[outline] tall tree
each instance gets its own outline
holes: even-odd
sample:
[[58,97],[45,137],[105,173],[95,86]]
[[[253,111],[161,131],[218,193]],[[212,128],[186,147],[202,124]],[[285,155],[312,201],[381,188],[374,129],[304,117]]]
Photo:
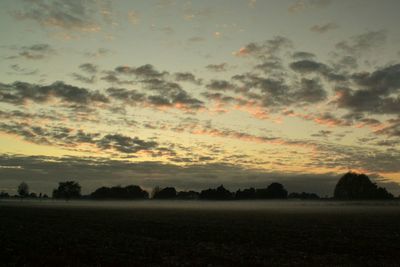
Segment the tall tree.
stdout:
[[25,196],[26,198],[29,194],[29,187],[27,183],[23,182],[21,183],[20,183],[17,190],[19,195],[24,198]]
[[80,198],[81,196],[81,187],[78,182],[72,181],[68,181],[64,182],[60,182],[58,188],[53,190],[53,198],[60,199],[64,199],[68,200],[74,198]]

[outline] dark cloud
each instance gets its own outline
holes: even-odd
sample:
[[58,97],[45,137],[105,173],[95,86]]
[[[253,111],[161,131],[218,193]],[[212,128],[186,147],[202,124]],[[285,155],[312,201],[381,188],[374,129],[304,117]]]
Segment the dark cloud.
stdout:
[[314,61],[314,60],[305,59],[303,60],[295,61],[290,64],[290,68],[295,71],[304,74],[312,73],[316,73],[321,75],[327,79],[331,81],[344,81],[348,78],[345,75],[337,74],[333,69],[326,65],[322,63]]
[[89,74],[96,74],[98,71],[98,66],[91,63],[83,63],[85,64],[81,64],[79,67],[81,70]]
[[100,79],[105,81],[113,85],[130,85],[135,83],[135,81],[131,80],[122,80],[115,71],[104,71],[102,72],[103,76]]
[[365,65],[369,66],[373,63],[364,56],[374,56],[380,53],[374,50],[383,46],[386,42],[387,38],[387,33],[383,30],[378,31],[370,31],[357,35],[350,37],[349,39],[338,42],[335,46],[336,50],[331,53],[332,56],[333,66],[336,70],[345,70],[352,71],[359,67],[360,63],[367,64]]
[[154,141],[145,141],[136,137],[133,138],[119,134],[109,134],[104,136],[96,142],[97,146],[102,149],[113,149],[119,152],[130,154],[145,150],[151,150],[157,148],[158,143]]
[[365,73],[357,73],[352,75],[352,79],[358,89],[354,89],[347,87],[338,87],[336,90],[338,97],[336,101],[339,107],[347,109],[354,112],[365,112],[379,114],[400,114],[400,64],[393,65],[377,70],[371,73],[363,72]]
[[[107,75],[100,78],[111,83],[120,85],[125,84],[140,84],[141,89],[145,92],[141,98],[144,102],[142,103],[157,107],[168,107],[177,108],[189,112],[193,112],[204,107],[204,103],[200,100],[191,96],[187,91],[183,89],[181,85],[175,81],[179,81],[191,82],[200,85],[202,80],[197,78],[191,73],[187,72],[180,72],[170,75],[168,71],[159,71],[149,64],[138,67],[121,66],[116,67],[114,71],[108,71],[104,73]],[[124,81],[120,79],[120,75],[131,77],[132,75],[133,80]],[[132,91],[134,94],[135,101],[138,96],[136,91]],[[171,76],[176,80],[171,82]]]
[[197,79],[195,75],[189,72],[178,72],[174,74],[175,80],[179,82],[181,81],[184,82],[190,82],[197,85],[201,85],[202,84],[202,80],[201,79]]
[[87,143],[94,143],[94,138],[99,136],[99,134],[87,134],[80,131],[74,132],[71,128],[57,126],[51,127],[34,126],[24,122],[20,123],[4,123],[0,124],[0,131],[10,134],[16,135],[22,138],[27,141],[37,144],[53,145],[62,146],[68,146],[70,145],[75,146],[82,142]]
[[85,74],[83,75],[79,73],[73,73],[71,74],[74,79],[83,83],[92,84],[96,82],[96,75],[98,72],[98,66],[91,63],[84,63],[79,66],[79,69]]
[[[292,105],[301,105],[320,102],[326,99],[327,93],[318,79],[302,79],[298,82],[292,85],[288,85],[285,80],[281,79],[265,78],[255,75],[248,74],[244,75],[234,76],[233,79],[242,83],[244,88],[248,88],[248,90],[252,90],[253,92],[247,91],[244,95],[253,100],[260,101],[261,105],[272,110],[283,106]],[[254,93],[254,88],[255,89],[259,89],[260,93]]]
[[271,74],[275,72],[275,71],[279,71],[283,70],[283,66],[280,58],[270,58],[257,65],[255,68],[261,70],[266,74]]
[[300,83],[299,85],[299,89],[294,91],[293,96],[293,100],[294,102],[299,101],[297,102],[314,103],[321,102],[327,98],[327,94],[319,80],[315,79],[307,79],[303,78]]
[[113,98],[134,105],[138,103],[140,103],[146,99],[146,95],[143,93],[141,93],[136,90],[130,90],[123,88],[108,88],[107,91],[108,95]]
[[67,149],[74,150],[81,145],[93,144],[103,151],[114,151],[119,153],[132,154],[142,151],[156,152],[161,149],[156,141],[146,141],[136,137],[131,137],[120,134],[107,134],[103,135],[99,133],[91,133],[60,126],[52,126],[46,125],[45,127],[39,126],[34,126],[27,123],[0,123],[0,131],[10,134],[16,135],[27,141],[37,144],[41,144],[58,146]]
[[315,25],[310,28],[311,31],[314,32],[321,34],[325,33],[329,31],[334,30],[340,27],[336,24],[331,22],[329,23],[328,23],[320,25]]
[[285,37],[281,36],[277,36],[272,39],[266,41],[262,43],[250,43],[243,47],[238,51],[234,53],[237,56],[252,56],[257,58],[262,59],[273,57],[277,57],[275,55],[285,49],[293,47],[292,41]]
[[236,101],[234,97],[229,96],[219,93],[217,93],[203,92],[202,95],[203,96],[207,99],[209,100],[216,101],[224,103],[232,103]]
[[145,105],[149,105],[157,107],[171,107],[185,110],[187,112],[193,112],[204,107],[204,103],[202,101],[192,97],[184,90],[183,90],[179,84],[157,79],[150,80],[145,80],[144,87],[156,93],[157,94],[147,93],[143,93],[136,90],[129,90],[121,88],[109,88],[107,91],[112,98],[134,105],[140,104]]
[[59,119],[55,114],[49,114],[45,112],[41,111],[33,113],[24,112],[19,110],[3,111],[0,110],[0,118],[5,119],[3,120],[10,119],[40,119],[53,120],[55,121]]
[[104,12],[99,12],[106,8],[110,11],[110,7],[106,1],[96,1],[92,0],[80,1],[71,1],[53,0],[49,1],[43,0],[37,0],[33,1],[25,1],[24,9],[13,12],[16,19],[23,20],[32,20],[44,27],[49,27],[60,28],[66,30],[75,30],[85,32],[95,32],[101,30],[100,19],[109,22],[109,16],[106,16]]
[[67,104],[72,104],[87,105],[90,103],[107,103],[108,101],[107,97],[97,91],[91,91],[87,89],[66,84],[62,82],[58,82],[48,85],[40,85],[23,82],[15,82],[11,84],[6,84],[0,83],[0,101],[19,105],[23,104],[27,101],[31,101],[39,103],[47,102],[54,98],[66,103]]
[[386,32],[381,30],[382,31],[371,31],[358,35],[352,37],[347,41],[342,41],[336,44],[336,48],[350,55],[358,55],[364,52],[369,51],[372,49],[380,46],[386,42],[387,36]]
[[224,91],[235,90],[236,86],[230,82],[229,82],[225,80],[211,80],[206,86],[207,89],[217,91]]
[[30,69],[22,67],[18,64],[13,64],[9,67],[14,71],[9,74],[24,75],[35,75],[39,73],[38,69]]
[[291,69],[298,72],[303,73],[318,72],[322,73],[327,71],[329,69],[328,68],[325,64],[321,63],[311,60],[299,60],[301,61],[297,61],[290,64]]
[[308,60],[312,59],[316,57],[315,54],[308,52],[300,51],[296,51],[298,52],[294,52],[292,55],[293,58],[298,60],[301,59],[308,59]]
[[166,75],[168,75],[168,72],[160,72],[155,69],[153,65],[149,64],[148,64],[138,67],[120,66],[115,68],[115,72],[119,74],[131,75],[135,75],[137,78],[144,79],[158,79],[162,78]]
[[151,104],[158,106],[169,106],[179,108],[187,111],[188,112],[192,112],[199,109],[204,107],[204,103],[200,100],[189,95],[178,83],[172,82],[162,79],[150,79],[148,80],[142,81],[143,86],[147,89],[155,92],[155,95],[149,95],[148,98]]
[[71,76],[76,80],[84,83],[91,84],[95,83],[96,81],[96,77],[93,75],[89,77],[81,75],[82,74],[76,73],[72,73]]
[[321,137],[326,138],[330,136],[333,132],[328,130],[320,130],[319,132],[311,135],[313,137]]
[[211,71],[218,72],[222,72],[227,71],[228,67],[228,64],[226,63],[223,63],[219,64],[210,64],[206,66],[206,70],[207,69]]
[[35,45],[27,46],[15,46],[9,47],[13,50],[17,50],[18,52],[17,54],[6,57],[6,59],[14,59],[21,58],[31,60],[39,60],[44,59],[56,53],[54,49],[48,44],[33,44]]

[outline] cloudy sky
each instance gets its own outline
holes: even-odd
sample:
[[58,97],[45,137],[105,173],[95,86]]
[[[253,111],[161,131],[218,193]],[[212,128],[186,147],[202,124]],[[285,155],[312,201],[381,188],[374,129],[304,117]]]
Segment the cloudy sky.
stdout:
[[349,170],[367,173],[394,193],[399,194],[400,172],[400,33],[398,13],[400,4],[399,0],[183,0],[126,1],[98,0],[5,0],[0,3],[0,189],[13,193],[20,181],[27,181],[32,191],[50,193],[59,181],[72,179],[80,182],[85,194],[100,186],[138,184],[147,189],[157,186],[173,185],[180,189],[202,189],[222,184],[232,190],[249,186],[262,187],[274,181],[283,183],[290,191],[313,191],[323,195],[330,195],[339,176]]

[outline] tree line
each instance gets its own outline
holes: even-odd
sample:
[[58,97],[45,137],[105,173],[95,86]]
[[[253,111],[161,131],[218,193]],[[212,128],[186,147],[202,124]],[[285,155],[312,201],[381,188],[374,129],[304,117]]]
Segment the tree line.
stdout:
[[[211,188],[197,192],[192,190],[188,191],[178,191],[173,187],[167,187],[163,188],[155,187],[150,194],[139,186],[135,185],[106,187],[100,187],[88,195],[81,195],[81,187],[78,182],[72,181],[59,182],[58,188],[53,189],[52,198],[69,200],[70,199],[116,200],[143,200],[147,199],[170,200],[244,200],[271,199],[295,199],[316,200],[321,198],[317,194],[304,192],[299,193],[295,192],[289,193],[282,184],[274,182],[265,188],[252,188],[240,189],[235,192],[229,191],[222,185],[216,188]],[[384,188],[378,186],[374,183],[364,174],[359,174],[352,172],[348,172],[340,178],[334,190],[334,199],[344,200],[381,199],[392,199],[395,197]],[[13,196],[20,198],[48,198],[47,194],[38,194],[29,192],[29,185],[23,182],[18,187],[18,196]],[[12,196],[4,192],[0,192],[0,198],[7,198]]]

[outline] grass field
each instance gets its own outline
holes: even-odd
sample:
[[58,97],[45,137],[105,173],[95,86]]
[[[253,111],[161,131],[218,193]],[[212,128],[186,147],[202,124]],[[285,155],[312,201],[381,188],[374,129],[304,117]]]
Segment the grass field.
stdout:
[[400,206],[395,202],[367,203],[301,202],[196,202],[157,202],[153,201],[137,202],[52,202],[0,201],[0,266],[266,266],[297,266],[400,266]]

